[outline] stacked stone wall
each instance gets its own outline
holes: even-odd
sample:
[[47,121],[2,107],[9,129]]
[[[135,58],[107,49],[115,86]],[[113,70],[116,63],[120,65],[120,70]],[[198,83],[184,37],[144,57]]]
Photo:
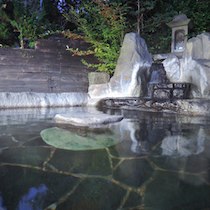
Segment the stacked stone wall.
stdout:
[[[66,46],[77,48],[85,49],[89,46],[84,41],[80,40],[72,40],[61,37],[51,37],[50,39],[44,40],[40,40],[37,42],[36,49],[22,49],[0,48],[0,92],[37,92],[50,93],[73,92],[87,92],[88,88],[88,79],[87,75],[88,71],[85,66],[81,62],[81,57],[76,56],[72,56],[70,52],[66,50]],[[88,57],[85,59],[92,59],[94,58]]]

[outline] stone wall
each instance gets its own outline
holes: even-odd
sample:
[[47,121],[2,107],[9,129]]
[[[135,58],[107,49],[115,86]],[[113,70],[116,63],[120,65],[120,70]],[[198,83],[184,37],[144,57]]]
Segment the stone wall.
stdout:
[[[0,48],[0,92],[38,92],[49,93],[72,92],[87,92],[88,88],[88,79],[87,74],[88,72],[86,68],[81,62],[81,57],[72,56],[69,51],[66,51],[66,46],[77,48],[85,49],[89,46],[81,40],[71,40],[59,36],[55,36],[45,40],[40,40],[37,42],[36,49],[22,49]],[[88,59],[93,59],[90,57],[85,57]]]

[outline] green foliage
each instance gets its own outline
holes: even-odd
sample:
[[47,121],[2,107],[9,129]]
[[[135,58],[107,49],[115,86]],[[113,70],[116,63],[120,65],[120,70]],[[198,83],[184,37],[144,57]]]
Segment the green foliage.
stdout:
[[93,48],[94,54],[100,62],[99,64],[90,64],[84,61],[83,61],[88,67],[92,67],[97,68],[98,71],[104,71],[112,74],[115,68],[117,59],[119,55],[120,46],[123,39],[124,33],[126,26],[125,16],[126,7],[121,4],[111,3],[105,3],[101,1],[97,0],[93,0],[89,2],[83,2],[81,6],[79,11],[74,9],[73,7],[66,13],[64,15],[69,21],[73,21],[78,27],[78,28],[83,34],[87,42],[91,43]]
[[25,15],[17,19],[11,20],[9,20],[10,24],[19,32],[19,36],[18,36],[20,43],[21,48],[24,48],[24,41],[27,40],[29,41],[29,45],[30,45],[38,38],[39,30],[39,25],[35,15],[34,13],[31,17],[29,17]]
[[152,53],[163,53],[170,52],[171,42],[171,29],[165,24],[169,22],[170,22],[176,13],[170,12],[172,13],[161,13],[157,12],[159,13],[154,14],[146,19],[145,20],[145,24],[144,29],[142,32],[142,36],[146,38],[145,39],[148,45],[149,51]]
[[9,35],[9,33],[8,26],[3,22],[4,23],[0,23],[0,39],[6,39]]
[[[210,0],[170,0],[166,1],[162,0],[150,0],[146,1],[136,0],[110,0],[105,2],[98,0],[92,0],[85,3],[78,4],[76,9],[72,7],[66,15],[64,16],[70,21],[75,23],[83,34],[84,34],[86,41],[90,42],[93,46],[93,50],[100,63],[98,64],[90,64],[84,61],[83,61],[87,66],[96,68],[100,71],[108,71],[113,72],[119,52],[120,44],[125,31],[134,31],[139,32],[142,37],[144,37],[148,45],[149,51],[152,53],[165,53],[170,52],[171,46],[171,30],[166,23],[171,22],[174,16],[183,13],[187,15],[191,20],[193,26],[190,30],[189,37],[194,36],[204,31],[210,31],[210,15],[209,11],[210,5]],[[116,14],[118,18],[114,18]],[[126,24],[127,21],[130,24]]]
[[28,1],[28,5],[25,5],[23,1],[16,0],[12,2],[13,6],[13,10],[9,12],[12,14],[7,13],[2,6],[0,12],[0,16],[1,20],[4,24],[8,24],[12,27],[14,32],[18,33],[18,37],[21,49],[25,47],[26,41],[29,47],[33,47],[36,39],[44,32],[46,24],[46,22],[44,22],[44,13],[43,9],[42,12],[39,7],[39,2],[35,3],[32,1]]
[[190,35],[193,36],[199,34],[203,32],[210,32],[210,1],[206,0],[197,0],[197,1],[193,3],[195,4],[191,4],[190,8],[186,13],[188,16],[192,21],[192,25],[193,27],[191,31],[192,34]]
[[205,31],[209,31],[210,29],[210,15],[209,11],[210,5],[210,1],[208,0],[170,0],[170,1],[166,3],[162,3],[163,7],[165,8],[163,11],[164,14],[169,16],[172,18],[172,15],[183,13],[185,14],[191,19],[192,23],[192,30],[191,30],[194,34],[198,34],[203,32]]
[[[109,0],[105,1],[101,0],[67,0],[63,1],[62,9],[63,17],[57,6],[62,3],[58,0],[44,0],[42,10],[40,10],[39,1],[27,0],[0,0],[0,44],[12,42],[7,40],[16,40],[17,36],[23,48],[26,41],[30,47],[33,47],[36,39],[43,36],[44,34],[48,35],[57,30],[74,29],[83,34],[86,41],[90,42],[93,47],[88,53],[93,52],[100,62],[97,64],[90,64],[84,61],[86,65],[94,67],[101,71],[106,71],[112,74],[115,67],[124,33],[130,31],[134,31],[139,32],[142,37],[145,38],[151,53],[164,53],[170,51],[171,35],[171,29],[165,24],[172,20],[174,16],[184,12],[191,21],[192,27],[189,28],[189,38],[205,31],[210,32],[210,0],[149,0],[145,1],[141,0]],[[86,53],[77,51],[77,54],[81,54]]]
[[1,7],[0,8],[0,43],[2,47],[4,45],[8,42],[5,40],[10,39],[8,38],[12,35],[11,34],[10,28],[7,22],[3,20],[5,20],[5,15],[3,11],[2,10],[3,6]]
[[[191,19],[191,21],[189,33],[189,37],[191,37],[201,33],[205,31],[210,31],[210,14],[209,10],[210,6],[210,0],[170,0],[166,1],[162,0],[153,0],[143,1],[137,0],[135,1],[127,0],[128,4],[131,8],[129,13],[126,15],[128,16],[130,25],[132,26],[132,30],[138,31],[137,28],[137,24],[140,24],[140,34],[145,38],[149,48],[149,51],[153,53],[161,53],[170,51],[171,37],[171,29],[165,24],[172,20],[174,16],[183,13],[187,15],[187,17]],[[138,11],[138,1],[141,4]],[[138,23],[138,18],[140,19]]]

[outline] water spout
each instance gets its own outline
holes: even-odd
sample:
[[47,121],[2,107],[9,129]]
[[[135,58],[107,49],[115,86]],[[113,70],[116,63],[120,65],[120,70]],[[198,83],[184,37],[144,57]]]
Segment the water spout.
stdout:
[[40,0],[40,9],[39,7],[40,11],[42,11],[43,5],[43,0]]
[[161,77],[159,72],[157,71],[153,71],[151,74],[151,78],[149,83],[152,84],[157,83],[161,83]]

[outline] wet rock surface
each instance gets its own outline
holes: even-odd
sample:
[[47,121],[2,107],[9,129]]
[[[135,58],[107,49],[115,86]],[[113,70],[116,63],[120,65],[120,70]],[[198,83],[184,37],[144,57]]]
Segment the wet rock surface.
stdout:
[[108,99],[101,100],[98,106],[99,108],[103,110],[103,106],[105,108],[113,109],[134,110],[144,111],[155,112],[165,112],[181,114],[192,115],[205,115],[209,116],[210,114],[209,109],[210,111],[210,100],[206,99],[180,99],[176,100],[172,99],[172,100],[161,99],[133,98],[121,98],[117,99],[107,98]]
[[189,39],[186,45],[186,49],[183,54],[183,57],[180,59],[174,55],[171,55],[165,60],[163,62],[167,75],[168,79],[172,82],[185,82],[193,84],[191,94],[193,98],[209,98],[210,94],[210,85],[209,81],[210,75],[209,73],[210,69],[210,55],[209,51],[210,43],[210,33],[203,33],[193,38]]
[[147,78],[149,73],[149,69],[152,63],[152,59],[151,55],[148,51],[147,46],[144,39],[140,37],[137,33],[127,33],[124,38],[124,39],[120,54],[118,59],[116,68],[113,76],[108,83],[91,85],[90,84],[88,92],[92,100],[89,101],[89,103],[96,103],[100,98],[111,97],[129,97],[138,96],[143,93],[143,87],[145,87],[147,82]]
[[92,112],[94,113],[88,112],[80,112],[82,113],[76,112],[78,113],[64,114],[56,114],[55,116],[55,120],[58,122],[68,123],[77,126],[97,126],[103,124],[107,124],[121,121],[123,119],[123,115],[119,116],[110,115],[98,112]]

